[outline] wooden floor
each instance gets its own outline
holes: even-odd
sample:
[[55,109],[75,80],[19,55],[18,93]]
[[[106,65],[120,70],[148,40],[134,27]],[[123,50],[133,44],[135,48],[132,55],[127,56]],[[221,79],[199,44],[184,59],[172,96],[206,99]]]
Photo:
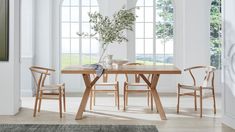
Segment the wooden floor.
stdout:
[[[0,123],[13,123],[48,124],[93,124],[132,125],[156,125],[160,132],[233,132],[234,130],[227,127],[221,123],[221,102],[219,97],[217,97],[217,108],[218,113],[214,116],[212,109],[212,102],[208,99],[204,100],[203,118],[199,118],[199,112],[195,112],[193,108],[193,99],[189,97],[183,97],[181,101],[180,114],[176,114],[176,97],[172,96],[161,96],[162,101],[168,120],[160,120],[159,114],[154,111],[152,112],[146,103],[146,97],[130,97],[129,101],[129,105],[126,111],[118,111],[116,107],[113,106],[114,98],[110,96],[106,97],[97,97],[97,105],[94,107],[94,111],[88,111],[88,107],[84,115],[84,120],[74,120],[78,107],[78,105],[81,99],[80,97],[67,97],[67,112],[63,114],[63,118],[61,119],[59,118],[58,107],[58,102],[56,101],[47,100],[42,102],[42,111],[34,119],[32,115],[33,114],[34,98],[30,97],[22,97],[22,107],[20,112],[15,116],[0,116]],[[122,108],[122,98],[121,96],[121,110]]]

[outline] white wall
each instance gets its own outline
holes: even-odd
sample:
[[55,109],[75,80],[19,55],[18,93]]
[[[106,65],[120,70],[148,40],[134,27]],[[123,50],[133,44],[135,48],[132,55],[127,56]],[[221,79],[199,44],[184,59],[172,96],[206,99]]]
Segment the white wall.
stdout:
[[9,61],[7,62],[0,62],[0,78],[1,82],[0,93],[0,107],[1,105],[0,111],[0,115],[14,115],[19,111],[20,103],[20,62],[19,64],[20,58],[20,49],[20,42],[19,44],[20,38],[19,33],[20,29],[19,22],[20,6],[19,0],[10,0],[10,19],[9,26],[10,24],[9,43],[9,52],[10,50],[9,57]]
[[232,47],[235,43],[235,37],[234,39],[235,33],[235,17],[233,12],[235,12],[235,1],[233,0],[228,0],[224,1],[224,39],[224,63],[223,61],[224,67],[223,66],[224,74],[224,79],[223,77],[224,83],[224,87],[222,91],[222,95],[223,115],[223,123],[235,129],[235,77],[234,66],[235,62],[233,58],[235,55],[235,46],[233,49]]
[[21,95],[24,96],[32,96],[33,94],[32,88],[33,84],[31,74],[29,68],[29,67],[33,65],[34,55],[34,0],[21,0],[21,48],[21,83]]
[[[175,65],[181,69],[191,66],[196,65],[208,65],[210,60],[209,49],[209,16],[210,6],[211,0],[173,0],[175,8],[175,18],[174,53],[174,61]],[[36,9],[35,12],[35,55],[35,64],[52,67],[57,69],[56,77],[55,75],[53,81],[59,81],[59,72],[60,68],[59,53],[60,34],[59,27],[60,29],[59,20],[60,22],[59,8],[60,0],[39,0],[35,2]],[[116,59],[117,58],[128,59],[132,61],[134,60],[135,50],[135,34],[132,32],[128,32],[127,34],[129,41],[121,45],[111,44],[107,52],[108,53],[112,53]],[[112,1],[108,0],[98,0],[100,8],[100,12],[105,15],[111,16],[114,12],[119,10],[124,5],[130,8],[135,4],[136,0],[131,1],[127,0],[116,0]],[[169,92],[176,93],[176,86],[177,82],[185,81],[189,81],[187,76],[186,78],[183,73],[182,75],[162,75],[160,79],[159,88],[159,92]],[[83,92],[83,82],[81,79],[80,75],[61,75],[61,81],[65,82],[67,86],[67,91],[74,92]],[[218,81],[215,81],[219,84],[220,82],[218,77]],[[122,81],[124,77],[120,77]]]
[[35,3],[35,45],[35,64],[47,67],[51,67],[52,65],[52,57],[53,53],[52,44],[52,24],[53,26],[52,19],[52,13],[51,15],[52,9],[52,0],[36,0]]

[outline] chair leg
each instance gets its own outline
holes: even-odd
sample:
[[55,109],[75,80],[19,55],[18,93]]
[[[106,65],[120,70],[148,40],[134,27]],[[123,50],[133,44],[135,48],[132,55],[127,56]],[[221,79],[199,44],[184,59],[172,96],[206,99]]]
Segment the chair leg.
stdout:
[[117,106],[117,101],[118,103],[117,96],[117,86],[115,84],[114,88],[115,88],[114,94],[115,102],[115,106]]
[[93,98],[93,106],[97,105],[96,104],[96,92],[95,94],[96,87],[94,85]]
[[126,83],[124,83],[124,92],[123,96],[124,100],[123,110],[126,110]]
[[63,93],[63,102],[64,108],[64,112],[66,112],[66,101],[65,92],[65,88],[64,86]]
[[180,101],[180,84],[178,84],[178,88],[177,99],[177,113],[179,113],[179,109]]
[[93,90],[91,90],[90,95],[90,110],[92,110],[93,102]]
[[62,92],[60,87],[59,92],[59,108],[60,118],[62,118]]
[[200,117],[202,117],[202,87],[200,87]]
[[40,112],[41,106],[42,97],[43,91],[40,91],[40,94],[39,97],[40,95],[39,100],[38,112]]
[[36,93],[35,101],[34,110],[33,117],[37,116],[36,115],[37,108],[38,100],[39,92]]
[[194,92],[194,101],[195,107],[195,111],[197,111],[197,94],[195,89]]
[[147,90],[147,104],[149,107],[150,104],[150,100],[149,102],[150,97],[149,93],[150,94],[149,90],[148,92]]
[[120,101],[119,98],[120,100],[119,95],[119,84],[117,82],[117,100],[118,110],[120,110]]
[[215,96],[214,87],[212,90],[213,97],[214,109],[214,114],[216,114],[216,105]]
[[[153,111],[153,97],[151,92],[150,91],[150,95],[151,107],[151,111]],[[157,111],[158,113],[158,110]]]
[[126,90],[125,97],[126,95],[125,99],[126,98],[125,102],[126,100],[126,107],[128,104],[128,94],[127,89],[128,91],[128,86],[126,84]]

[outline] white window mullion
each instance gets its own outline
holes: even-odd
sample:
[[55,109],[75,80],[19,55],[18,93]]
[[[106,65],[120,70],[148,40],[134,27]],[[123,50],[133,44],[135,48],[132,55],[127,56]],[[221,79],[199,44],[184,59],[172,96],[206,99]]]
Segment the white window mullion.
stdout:
[[[166,42],[164,38],[164,64],[166,64]],[[164,22],[164,29],[166,29],[166,22],[164,20],[163,24]],[[164,9],[166,9],[166,5],[164,3]],[[166,34],[166,32],[164,32],[164,37]]]
[[[89,38],[89,43],[90,47],[89,51],[90,49],[89,59],[90,57],[90,64],[92,59],[91,46],[91,38]],[[89,31],[91,34],[91,23],[89,23],[89,27],[90,27]],[[89,11],[91,12],[91,0],[90,1]]]
[[[168,63],[167,56],[168,58],[168,51],[167,46],[169,45],[164,44],[164,45],[160,42],[158,41],[162,41],[161,36],[159,40],[156,34],[157,28],[156,26],[157,22],[161,22],[161,24],[164,24],[163,27],[164,25],[165,27],[165,23],[163,23],[162,22],[162,17],[158,15],[157,4],[158,0],[153,0],[151,4],[146,5],[148,1],[146,0],[145,0],[140,4],[139,2],[138,6],[143,8],[140,13],[141,16],[143,12],[143,20],[144,21],[138,22],[137,20],[136,24],[141,23],[143,23],[143,27],[144,33],[143,37],[140,37],[144,39],[143,45],[143,49],[144,51],[142,55],[141,53],[141,62],[143,57],[144,60],[142,61],[145,63],[149,62],[146,58],[150,50],[150,53],[153,55],[150,55],[152,64],[157,64],[157,59],[158,59],[157,55],[159,51],[161,56],[162,57],[164,58],[164,60],[160,60],[161,63],[164,64]],[[154,15],[150,17],[147,11],[149,10],[153,10],[151,15]],[[148,24],[149,25],[153,26],[152,29],[145,29],[148,28]],[[164,5],[164,7],[162,8],[173,6],[170,4],[168,5]],[[148,45],[147,41],[148,42],[150,42],[153,44],[152,46]],[[150,33],[151,31],[153,35],[149,36],[148,34],[145,33]],[[142,54],[142,49],[136,49],[136,51],[141,51]],[[153,18],[153,20],[147,19],[151,17]],[[165,31],[163,35],[167,35]],[[135,39],[137,40],[140,39],[136,37]],[[172,39],[168,42],[171,43]],[[161,45],[158,44],[158,42],[161,43]],[[171,60],[171,58],[173,56],[169,56]],[[137,60],[137,56],[136,54],[136,58]],[[137,16],[139,15],[137,14],[136,14]],[[140,28],[142,28],[141,26]],[[170,46],[169,48],[171,48]],[[161,59],[160,57],[159,59]],[[159,20],[156,20],[157,19]],[[162,49],[159,49],[160,48]]]
[[[145,47],[145,39],[146,41],[145,32],[145,23],[146,25],[145,18],[145,0],[144,1],[144,6],[143,10],[144,12],[143,16],[144,20],[143,22],[144,32],[144,40],[143,44],[144,42],[144,48],[143,46],[144,52],[144,59],[146,58]],[[146,61],[144,60],[144,65]]]
[[155,36],[156,30],[156,4],[155,0],[153,0],[153,64],[156,64],[156,34]]
[[69,5],[70,5],[69,10],[69,22],[70,20],[69,27],[69,41],[70,49],[69,53],[70,65],[72,64],[71,57],[72,59],[72,57],[71,53],[72,55],[71,50],[72,52],[71,48],[72,44],[71,46],[71,0],[68,1],[70,2]]
[[[81,34],[82,30],[82,0],[79,0],[79,31]],[[82,64],[82,38],[80,35],[79,40],[79,64]]]

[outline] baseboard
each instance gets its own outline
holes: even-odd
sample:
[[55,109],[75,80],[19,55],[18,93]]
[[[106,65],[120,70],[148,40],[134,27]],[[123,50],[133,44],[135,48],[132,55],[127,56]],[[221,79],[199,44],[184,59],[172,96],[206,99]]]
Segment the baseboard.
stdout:
[[21,97],[32,97],[33,93],[32,95],[32,90],[21,90]]
[[231,118],[230,116],[224,115],[222,119],[223,123],[224,124],[229,127],[232,127],[230,128],[235,129],[235,118]]

